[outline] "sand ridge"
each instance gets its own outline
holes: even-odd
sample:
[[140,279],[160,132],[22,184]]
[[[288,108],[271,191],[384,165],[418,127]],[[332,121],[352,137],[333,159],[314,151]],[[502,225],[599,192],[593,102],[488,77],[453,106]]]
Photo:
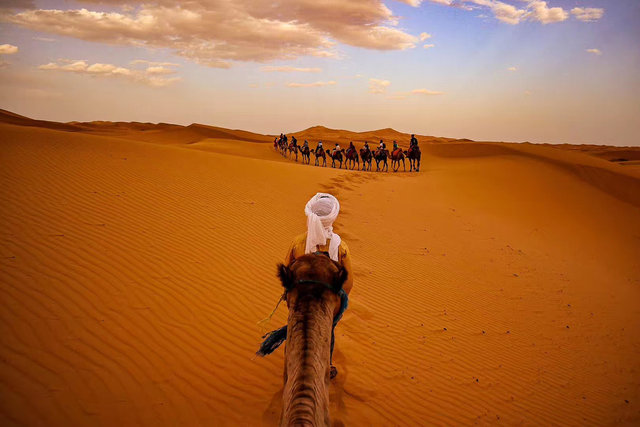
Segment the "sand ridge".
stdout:
[[[229,132],[187,143],[195,134],[184,135],[182,128],[70,132],[44,127],[1,124],[0,214],[3,219],[0,263],[1,319],[0,419],[3,425],[137,424],[148,425],[276,425],[282,384],[282,349],[265,359],[253,359],[262,332],[256,323],[270,312],[282,291],[274,272],[293,236],[305,228],[304,204],[316,191],[328,191],[340,198],[342,210],[335,227],[352,249],[355,279],[350,306],[338,327],[335,361],[341,372],[331,387],[331,417],[348,425],[554,424],[577,425],[630,424],[639,423],[640,263],[640,212],[633,192],[618,191],[622,178],[637,186],[635,170],[590,155],[549,147],[457,142],[423,144],[423,168],[419,174],[368,173],[307,166],[283,158],[269,145],[229,137]],[[280,308],[269,325],[274,328],[285,322],[287,310]]]

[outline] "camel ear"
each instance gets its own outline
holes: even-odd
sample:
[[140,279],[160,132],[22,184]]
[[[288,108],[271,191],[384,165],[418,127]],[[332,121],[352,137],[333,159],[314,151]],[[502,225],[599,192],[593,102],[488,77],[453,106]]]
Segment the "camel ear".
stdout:
[[280,279],[284,288],[288,291],[293,288],[293,275],[291,270],[281,262],[278,266],[278,276]]
[[339,292],[348,277],[348,273],[347,271],[343,266],[339,265],[339,270],[334,279],[333,283],[333,287],[336,292]]

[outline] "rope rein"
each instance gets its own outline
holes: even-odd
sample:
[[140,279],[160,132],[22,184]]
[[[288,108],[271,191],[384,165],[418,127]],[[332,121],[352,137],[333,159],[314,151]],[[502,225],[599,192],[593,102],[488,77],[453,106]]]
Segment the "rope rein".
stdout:
[[281,296],[272,312],[265,318],[257,322],[257,323],[263,330],[266,325],[271,319],[277,310],[281,302],[285,300],[286,298],[286,292],[284,292]]

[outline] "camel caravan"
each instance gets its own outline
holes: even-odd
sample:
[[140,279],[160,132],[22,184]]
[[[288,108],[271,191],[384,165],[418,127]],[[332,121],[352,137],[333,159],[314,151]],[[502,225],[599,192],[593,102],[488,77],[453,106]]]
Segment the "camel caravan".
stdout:
[[279,152],[283,157],[291,159],[294,155],[297,163],[300,153],[303,164],[310,164],[311,154],[315,157],[314,166],[327,167],[327,156],[331,161],[331,167],[336,168],[355,169],[366,171],[370,171],[374,160],[376,164],[376,171],[389,171],[389,159],[393,170],[397,172],[401,165],[406,172],[405,158],[409,160],[410,172],[415,171],[419,173],[421,157],[421,153],[416,137],[412,134],[408,151],[398,147],[398,142],[393,141],[393,148],[389,151],[382,139],[375,150],[371,150],[367,141],[364,142],[364,146],[358,151],[351,141],[348,149],[342,149],[337,142],[333,149],[325,149],[321,140],[312,151],[306,139],[302,145],[298,145],[297,139],[293,136],[289,139],[286,134],[281,134],[274,139],[274,149]]
[[331,362],[335,343],[335,329],[348,305],[348,296],[353,285],[353,277],[351,267],[351,256],[347,245],[332,228],[340,209],[340,204],[332,194],[318,193],[309,200],[305,208],[307,219],[307,232],[295,238],[283,263],[278,265],[278,274],[284,291],[274,310],[265,322],[275,313],[281,301],[285,301],[289,311],[287,324],[263,336],[264,340],[256,354],[263,357],[273,353],[285,340],[283,401],[280,425],[285,426],[303,425],[314,426],[330,426],[329,393],[330,382],[339,372]]

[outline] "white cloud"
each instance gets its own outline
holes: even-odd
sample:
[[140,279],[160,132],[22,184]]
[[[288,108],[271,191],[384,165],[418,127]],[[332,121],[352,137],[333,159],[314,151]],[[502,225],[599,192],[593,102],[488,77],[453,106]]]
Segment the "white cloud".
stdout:
[[267,72],[299,72],[314,73],[318,73],[323,70],[320,68],[306,68],[286,66],[263,66],[260,71]]
[[420,41],[424,41],[432,37],[432,35],[428,33],[424,32],[423,31],[420,35]]
[[424,47],[422,48],[427,49],[432,48],[436,45],[432,44],[426,44],[422,46]]
[[46,42],[55,42],[56,40],[56,39],[44,37],[32,37],[33,40],[36,40]]
[[560,7],[553,7],[549,8],[546,1],[536,0],[532,1],[529,1],[528,6],[529,11],[525,15],[525,19],[536,21],[546,24],[550,23],[561,22],[569,18],[569,13]]
[[181,80],[179,77],[165,77],[164,75],[175,72],[173,70],[162,67],[149,67],[144,70],[133,69],[117,66],[112,64],[96,63],[89,65],[86,60],[60,60],[57,62],[52,62],[38,66],[38,70],[53,71],[70,72],[78,74],[83,74],[100,77],[123,78],[135,82],[144,84],[155,87],[162,87],[167,86]]
[[396,0],[398,1],[409,5],[414,7],[418,7],[424,1],[422,0]]
[[369,92],[375,94],[380,94],[385,93],[387,88],[391,83],[390,81],[386,80],[378,79],[374,78],[370,78],[369,81]]
[[604,14],[604,9],[600,8],[586,8],[576,7],[572,9],[571,8],[571,12],[575,17],[577,19],[584,22],[594,22],[602,18]]
[[[74,68],[69,71],[84,72],[96,74],[109,74],[114,73],[115,70],[119,68],[111,64],[107,64],[97,63],[87,66],[86,62],[83,61],[74,63]],[[118,72],[122,74],[122,70]]]
[[433,91],[425,89],[415,89],[411,91],[412,94],[425,95],[443,95],[444,93],[445,92],[437,91]]
[[533,21],[545,24],[565,21],[569,17],[569,13],[560,7],[549,7],[547,1],[537,0],[519,0],[523,5],[522,9],[516,6],[508,3],[497,0],[462,0],[477,6],[487,8],[493,12],[495,18],[502,22],[513,25],[519,24],[524,21]]
[[288,83],[286,86],[288,87],[297,88],[318,87],[334,85],[338,84],[337,83],[336,81],[316,81],[318,82],[308,83]]
[[152,75],[160,75],[175,74],[175,70],[162,66],[150,66],[146,68],[146,73]]
[[518,24],[522,18],[526,14],[526,10],[519,9],[512,5],[494,0],[469,0],[473,3],[480,6],[488,7],[493,13],[496,18],[501,21],[513,25]]
[[65,60],[61,61],[64,65],[51,62],[38,68],[45,70],[57,70],[75,72],[81,72],[85,71],[88,67],[87,61],[83,60]]
[[513,66],[509,67],[508,66],[507,70],[513,72],[517,71],[518,69],[517,67]]
[[[28,29],[103,43],[170,49],[176,54],[199,63],[214,67],[229,68],[234,62],[249,61],[259,62],[294,59],[302,56],[337,57],[336,42],[358,47],[379,50],[401,50],[414,48],[418,38],[396,27],[399,20],[381,0],[333,0],[327,4],[313,0],[240,0],[228,1],[194,0],[179,2],[172,0],[157,0],[153,2],[132,1],[138,7],[122,9],[118,12],[81,9],[57,10],[38,9],[6,14],[4,20]],[[93,2],[92,7],[99,9],[101,3]]]
[[497,19],[503,22],[510,24],[515,24],[519,23],[521,19],[526,13],[526,11],[518,9],[515,6],[501,2],[492,2],[491,9]]
[[[516,3],[497,0],[430,0],[432,2],[459,8],[466,10],[472,10],[482,8],[487,8],[493,12],[495,18],[502,22],[514,25],[524,21],[533,21],[545,24],[560,22],[567,20],[571,13],[579,20],[585,22],[593,22],[599,20],[604,15],[604,9],[600,8],[588,8],[576,7],[572,9],[570,13],[561,7],[557,7],[549,6],[547,1],[543,0],[519,0]],[[404,0],[398,0],[416,6],[420,5],[420,1]],[[486,15],[482,14],[478,16],[486,19]],[[523,5],[518,7],[518,2]]]
[[586,49],[586,52],[597,55],[602,55],[602,51],[596,48],[589,48],[591,49]]
[[7,44],[3,44],[1,45],[0,46],[0,55],[9,55],[14,54],[18,52],[18,47],[13,45]]

